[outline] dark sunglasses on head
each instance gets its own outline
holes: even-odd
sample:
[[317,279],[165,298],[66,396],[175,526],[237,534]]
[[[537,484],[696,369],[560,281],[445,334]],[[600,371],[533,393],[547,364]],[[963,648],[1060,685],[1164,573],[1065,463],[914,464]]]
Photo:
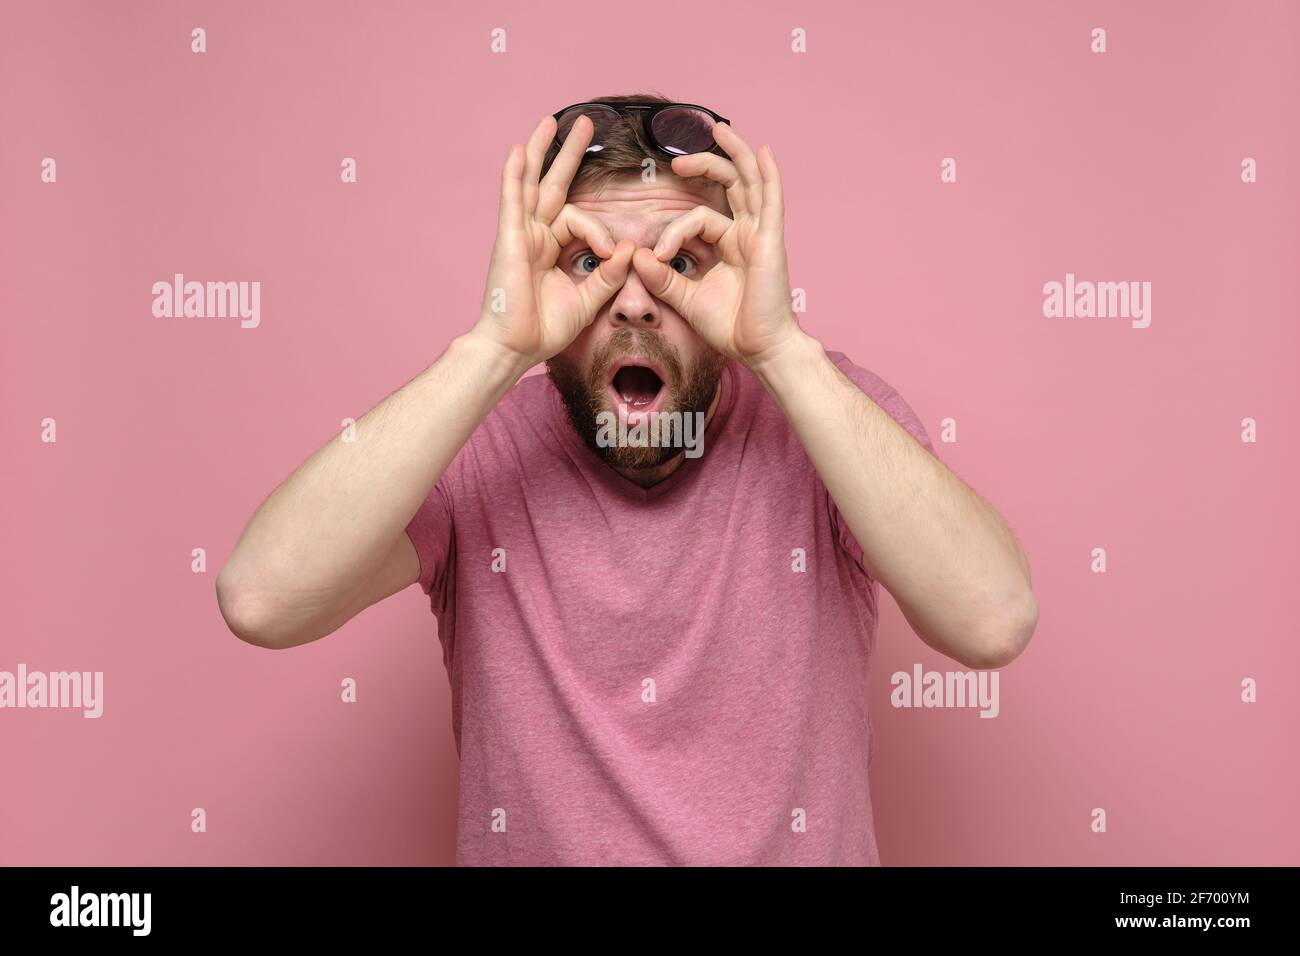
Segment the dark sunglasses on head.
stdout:
[[727,119],[709,109],[694,104],[647,102],[611,104],[586,102],[571,105],[554,114],[558,126],[554,146],[562,144],[579,116],[586,115],[592,121],[594,129],[588,153],[600,151],[614,126],[635,113],[641,115],[648,144],[670,157],[700,152],[712,152],[723,156],[727,155],[713,139],[713,127],[718,123],[730,123]]

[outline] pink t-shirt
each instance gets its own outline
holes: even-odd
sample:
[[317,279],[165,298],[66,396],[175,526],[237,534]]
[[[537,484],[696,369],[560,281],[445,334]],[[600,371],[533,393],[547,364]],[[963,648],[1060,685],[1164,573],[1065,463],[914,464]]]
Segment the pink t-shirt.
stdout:
[[[602,463],[570,427],[558,394],[544,374],[523,378],[476,430],[406,528],[421,562],[420,585],[430,595],[452,689],[453,729],[461,764],[457,865],[879,865],[867,775],[874,747],[866,693],[880,587],[860,565],[861,552],[782,412],[751,372],[734,362],[723,372],[721,397],[699,458],[687,459],[667,480],[644,490]],[[827,353],[850,378],[930,451],[934,449],[919,419],[892,386],[837,353]]]

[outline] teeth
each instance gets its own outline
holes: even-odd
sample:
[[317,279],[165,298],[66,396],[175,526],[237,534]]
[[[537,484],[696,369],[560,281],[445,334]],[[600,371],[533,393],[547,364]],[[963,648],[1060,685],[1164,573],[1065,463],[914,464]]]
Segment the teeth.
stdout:
[[620,395],[626,403],[630,404],[634,401],[629,393],[624,392]]

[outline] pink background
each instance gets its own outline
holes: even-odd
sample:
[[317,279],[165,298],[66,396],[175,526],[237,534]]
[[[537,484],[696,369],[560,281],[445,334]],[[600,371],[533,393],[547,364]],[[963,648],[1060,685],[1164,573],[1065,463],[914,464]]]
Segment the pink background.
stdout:
[[[871,698],[878,743],[873,789],[881,855],[887,864],[1299,864],[1297,576],[1297,176],[1300,7],[1290,3],[758,3],[646,4],[6,3],[0,9],[0,285],[5,594],[0,669],[104,671],[106,712],[0,710],[0,862],[8,864],[450,864],[457,783],[446,674],[426,598],[413,587],[317,643],[277,654],[241,643],[224,628],[214,596],[215,576],[255,504],[334,432],[428,365],[476,316],[494,224],[500,162],[543,113],[594,95],[651,89],[716,108],[753,144],[772,143],[786,180],[792,284],[807,289],[806,329],[891,382],[920,414],[946,463],[1000,509],[1030,554],[1042,620],[1028,652],[1001,674],[1001,716],[889,707],[889,674],[900,669],[961,669],[923,646],[886,596]],[[237,320],[153,318],[151,285],[179,271],[191,279],[262,282],[261,327],[242,330]],[[1078,278],[1153,282],[1151,328],[1121,320],[1044,318],[1042,283]],[[1092,27],[1107,28],[1109,53],[1089,52]],[[340,183],[342,157],[358,159],[359,183]],[[44,417],[58,419],[58,444],[39,442]],[[359,681],[359,703],[339,702],[344,677]],[[189,52],[193,26],[207,29],[208,53]],[[507,29],[507,53],[489,52],[490,29]],[[1109,572],[1090,572],[1092,548],[1107,548]],[[1240,421],[1258,420],[1258,444],[1240,442]],[[207,574],[191,573],[190,550],[207,548]],[[1243,677],[1259,681],[1258,703],[1239,700]],[[792,28],[807,29],[808,53],[789,51]],[[1108,833],[1090,832],[1092,808],[1107,809]],[[939,182],[945,156],[957,158],[958,182]],[[193,807],[208,811],[208,832],[190,833]],[[1240,182],[1245,156],[1258,160],[1259,182]],[[39,180],[45,156],[57,159],[58,183]],[[958,443],[938,442],[946,417],[957,420]]]

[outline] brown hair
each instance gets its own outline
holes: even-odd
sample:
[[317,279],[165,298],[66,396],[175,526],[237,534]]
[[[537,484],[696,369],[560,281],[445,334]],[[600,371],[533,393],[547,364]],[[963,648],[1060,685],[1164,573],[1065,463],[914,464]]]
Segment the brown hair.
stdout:
[[[580,186],[598,189],[618,178],[642,175],[646,158],[655,162],[656,176],[663,174],[673,175],[669,159],[652,148],[646,141],[643,114],[639,111],[630,111],[622,123],[616,124],[607,135],[600,151],[586,154],[570,186],[570,191]],[[633,102],[668,103],[674,101],[658,93],[640,93],[597,97],[583,102],[617,105]],[[552,143],[547,151],[540,175],[545,175],[559,152],[558,144]]]

